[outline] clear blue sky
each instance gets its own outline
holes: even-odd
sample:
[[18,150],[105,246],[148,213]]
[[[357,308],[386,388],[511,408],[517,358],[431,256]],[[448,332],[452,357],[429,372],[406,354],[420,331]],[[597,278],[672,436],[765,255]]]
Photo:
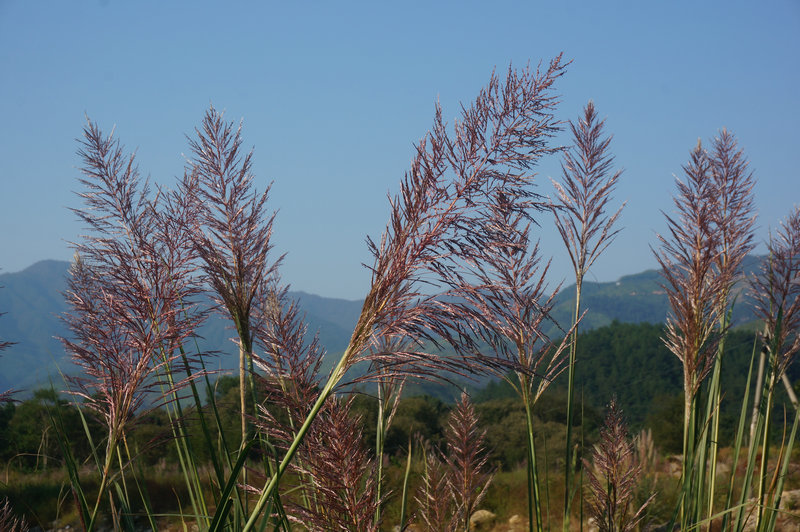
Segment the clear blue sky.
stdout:
[[[360,263],[369,261],[364,236],[378,236],[388,217],[386,193],[396,191],[417,140],[428,130],[437,97],[450,121],[457,114],[459,101],[471,101],[493,69],[547,60],[561,51],[574,62],[558,87],[563,99],[558,118],[573,119],[590,98],[607,121],[618,165],[626,168],[616,197],[629,202],[622,218],[623,233],[589,276],[607,281],[656,265],[648,246],[665,227],[660,210],[671,210],[672,182],[698,138],[708,139],[724,126],[735,132],[758,178],[759,239],[800,201],[800,1],[757,2],[343,2],[54,1],[0,0],[0,270],[11,273],[45,258],[70,259],[69,242],[81,231],[68,207],[78,207],[76,142],[86,114],[137,152],[142,172],[169,186],[182,171],[186,139],[211,102],[233,120],[244,119],[245,144],[255,148],[255,169],[260,189],[274,180],[271,206],[279,210],[275,232],[277,250],[288,253],[282,276],[296,289],[324,295],[357,299],[366,293],[369,276]],[[549,219],[541,219],[543,252],[554,257],[554,281],[570,277],[564,251]],[[540,166],[539,192],[552,194],[548,176],[559,177],[557,160]]]

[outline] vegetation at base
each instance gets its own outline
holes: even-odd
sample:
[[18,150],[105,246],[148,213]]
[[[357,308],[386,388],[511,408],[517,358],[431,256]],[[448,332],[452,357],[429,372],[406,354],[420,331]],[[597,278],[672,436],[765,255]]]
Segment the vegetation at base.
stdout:
[[[662,327],[646,323],[630,324],[616,322],[581,334],[578,353],[577,384],[579,407],[574,425],[582,431],[582,456],[596,443],[608,397],[615,395],[633,433],[650,428],[658,451],[663,456],[680,453],[682,401],[680,380],[660,337]],[[29,521],[67,521],[75,515],[70,498],[64,496],[68,480],[63,468],[63,457],[51,429],[48,412],[58,409],[70,432],[74,455],[84,463],[91,455],[74,405],[53,390],[41,389],[21,403],[5,403],[0,408],[0,495],[19,503]],[[501,516],[524,515],[525,506],[514,502],[524,500],[525,426],[525,412],[507,381],[498,380],[470,391],[481,429],[486,431],[486,445],[491,464],[499,470],[487,494],[484,506]],[[174,445],[169,445],[171,423],[164,409],[154,409],[138,421],[130,436],[157,512],[171,515],[187,504],[182,477],[175,467],[178,459]],[[400,492],[407,442],[420,436],[436,448],[442,448],[447,417],[453,404],[429,395],[403,394],[386,438],[384,450],[390,465],[387,471],[387,487],[393,494],[386,508],[388,520],[400,516],[396,493]],[[566,409],[565,382],[557,379],[533,409],[542,442],[538,452],[550,451],[547,459],[551,482],[558,480],[563,459],[555,450],[563,448]],[[749,331],[732,331],[728,340],[728,364],[723,380],[731,398],[723,401],[723,446],[731,446],[737,406],[735,398],[742,395],[754,337]],[[238,379],[229,375],[217,378],[214,389],[227,436],[233,438],[239,432]],[[374,397],[365,391],[356,395],[351,413],[360,420],[366,447],[374,447],[377,409]],[[211,468],[195,411],[186,409],[186,427],[203,469]],[[659,498],[658,508],[650,509],[668,520],[669,505]],[[662,479],[657,481],[660,494],[673,490]],[[91,423],[94,436],[100,439],[102,432],[99,424]],[[411,475],[412,488],[418,485],[420,470]],[[554,495],[551,502],[553,512],[559,502]]]

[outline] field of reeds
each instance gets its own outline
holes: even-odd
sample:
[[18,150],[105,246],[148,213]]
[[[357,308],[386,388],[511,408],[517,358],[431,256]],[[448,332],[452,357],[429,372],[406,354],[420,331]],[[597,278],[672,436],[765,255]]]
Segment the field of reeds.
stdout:
[[[622,207],[612,197],[621,174],[611,154],[611,138],[591,101],[576,121],[560,121],[556,86],[567,64],[559,57],[537,67],[496,74],[450,126],[438,105],[431,130],[422,138],[396,195],[389,198],[389,219],[383,234],[369,241],[371,282],[347,349],[326,355],[280,278],[281,258],[273,251],[269,189],[256,188],[251,152],[242,151],[242,130],[211,107],[190,139],[186,170],[173,189],[151,187],[121,143],[89,120],[80,143],[82,208],[75,209],[87,232],[77,243],[68,284],[65,347],[82,373],[64,377],[71,407],[54,394],[41,404],[49,440],[58,446],[61,464],[36,478],[38,488],[26,494],[33,481],[9,463],[3,483],[12,495],[0,509],[0,530],[25,530],[40,517],[22,514],[19,501],[49,490],[56,495],[55,520],[66,516],[84,530],[434,530],[778,530],[795,527],[797,402],[787,372],[800,345],[800,209],[795,208],[767,244],[769,255],[759,275],[745,279],[741,263],[754,246],[754,177],[732,133],[722,130],[705,146],[698,142],[676,183],[673,212],[665,214],[669,230],[652,244],[672,310],[661,338],[683,373],[683,395],[677,428],[682,434],[680,455],[660,454],[646,431],[633,438],[613,396],[592,443],[586,441],[581,402],[575,388],[582,318],[581,293],[585,276],[599,256],[613,244]],[[506,428],[518,435],[519,467],[498,470],[477,407],[465,392],[447,412],[434,439],[420,430],[399,444],[388,436],[405,403],[405,387],[420,380],[443,383],[486,375],[500,378],[511,392]],[[755,337],[745,386],[734,399],[722,385],[732,308],[741,289],[753,292],[762,329]],[[548,260],[535,235],[547,223],[558,229],[574,270],[575,304],[572,322],[556,324],[560,334],[547,336],[556,289],[547,286]],[[239,370],[224,394],[195,339],[201,322],[226,319],[237,336]],[[537,412],[554,382],[563,382],[564,425],[548,423]],[[534,171],[542,158],[559,158],[563,171],[550,199]],[[739,404],[734,427],[723,426],[722,399]],[[553,136],[566,127],[572,145],[553,146]],[[139,431],[155,418],[162,426],[147,439]],[[721,445],[723,431],[734,434],[729,444]],[[489,505],[503,517],[491,523]]]

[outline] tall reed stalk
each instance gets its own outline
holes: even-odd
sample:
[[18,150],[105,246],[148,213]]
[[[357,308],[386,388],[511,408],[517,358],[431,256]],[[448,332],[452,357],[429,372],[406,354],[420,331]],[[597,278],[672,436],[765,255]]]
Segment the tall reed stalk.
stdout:
[[[774,527],[783,486],[783,475],[778,475],[781,460],[779,454],[775,474],[782,480],[778,483],[768,477],[770,450],[770,438],[775,390],[800,348],[800,252],[800,209],[796,206],[767,244],[769,255],[760,275],[751,279],[751,285],[756,301],[756,313],[765,323],[765,333],[762,339],[764,348],[762,352],[769,356],[769,368],[763,387],[757,391],[756,403],[762,395],[763,403],[757,405],[757,414],[750,440],[750,460],[754,460],[755,450],[760,447],[761,460],[756,498],[758,505],[756,530],[768,530]],[[791,454],[800,411],[796,411],[791,436],[786,444],[781,446],[780,454],[787,457]]]
[[545,142],[554,129],[551,111],[556,102],[549,90],[564,69],[559,56],[541,72],[528,69],[517,72],[510,70],[503,84],[495,74],[471,107],[466,107],[450,134],[437,105],[433,130],[420,143],[410,171],[405,176],[398,196],[391,199],[390,222],[379,242],[369,241],[374,258],[371,284],[349,344],[328,378],[275,473],[259,492],[259,499],[243,530],[251,530],[260,518],[266,502],[273,493],[318,414],[352,366],[361,361],[376,362],[375,367],[382,361],[413,375],[435,375],[442,369],[466,366],[456,359],[444,359],[423,349],[374,354],[369,348],[381,337],[407,337],[413,346],[422,346],[422,340],[438,341],[442,338],[456,345],[460,344],[450,331],[458,306],[440,295],[428,295],[420,290],[429,283],[451,286],[463,283],[454,274],[466,243],[478,247],[490,237],[474,230],[472,217],[504,190],[519,194],[529,182],[528,167],[547,150]]
[[[677,181],[678,193],[674,200],[678,213],[677,219],[667,216],[670,237],[659,236],[661,249],[654,253],[661,266],[671,310],[664,336],[665,345],[683,362],[684,386],[683,484],[680,502],[680,517],[682,530],[710,520],[713,515],[719,421],[719,406],[722,398],[720,377],[725,335],[729,326],[729,298],[734,284],[741,276],[741,263],[752,247],[752,228],[754,223],[752,194],[753,180],[742,152],[737,149],[734,137],[725,130],[714,141],[712,154],[705,151],[699,141],[684,169],[686,182]],[[704,388],[704,381],[710,373],[712,377]]]
[[574,469],[572,443],[572,429],[574,413],[574,386],[578,329],[578,323],[581,317],[581,295],[584,277],[598,257],[611,243],[619,230],[612,229],[624,205],[611,215],[607,214],[608,205],[617,182],[622,172],[618,170],[612,173],[613,158],[608,152],[611,138],[603,135],[604,120],[598,120],[594,105],[591,101],[585,106],[583,118],[576,124],[570,123],[573,140],[572,149],[565,151],[562,165],[563,185],[553,181],[558,196],[553,205],[555,223],[572,263],[575,277],[575,301],[567,369],[568,377],[567,406],[567,431],[565,449],[565,478],[563,530],[569,530],[571,504],[573,499],[572,484]]
[[[89,530],[94,529],[103,496],[116,476],[121,475],[126,463],[121,456],[127,430],[139,415],[187,384],[194,376],[178,381],[171,378],[171,365],[181,359],[180,346],[193,332],[201,317],[187,305],[195,291],[187,267],[190,257],[177,248],[160,223],[158,197],[151,199],[147,183],[140,180],[133,155],[127,157],[112,136],[104,137],[95,124],[89,123],[85,129],[81,151],[84,192],[80,193],[86,208],[74,210],[90,232],[76,247],[76,258],[71,270],[66,296],[71,309],[64,318],[72,336],[62,341],[85,376],[71,379],[77,388],[72,392],[104,420],[107,432],[103,456],[98,462],[101,478],[98,496],[91,509],[85,509],[89,521],[83,525]],[[130,505],[124,483],[118,499],[124,509]],[[198,515],[206,513],[199,499],[193,508]],[[107,497],[114,508],[113,496],[110,490]],[[160,378],[169,375],[166,384]]]
[[[384,477],[383,465],[384,461],[385,442],[388,432],[398,408],[406,380],[394,374],[391,368],[381,367],[378,369],[377,384],[377,410],[375,456],[377,464],[376,478],[377,504],[375,516],[375,523],[380,523],[382,519],[382,505]],[[388,338],[382,338],[378,350],[384,352],[403,351],[402,339]]]
[[271,238],[274,215],[267,212],[268,188],[260,194],[254,187],[252,170],[252,152],[242,153],[241,124],[237,129],[212,107],[206,113],[195,139],[189,139],[192,155],[184,178],[183,192],[196,203],[196,215],[191,232],[195,249],[205,274],[204,281],[211,289],[217,302],[234,324],[238,337],[241,446],[248,441],[248,431],[246,398],[248,389],[252,390],[252,363],[254,319],[254,304],[263,299],[283,257],[273,258]]
[[[711,174],[716,192],[716,208],[713,213],[713,224],[719,237],[719,253],[714,266],[719,275],[728,276],[728,283],[723,287],[720,302],[718,329],[722,333],[716,355],[707,393],[705,415],[709,427],[708,434],[701,443],[702,448],[707,449],[708,475],[707,495],[704,504],[706,509],[704,517],[708,522],[715,513],[714,498],[716,487],[718,447],[720,422],[720,406],[722,399],[721,378],[724,356],[725,334],[730,326],[733,292],[743,277],[741,265],[746,256],[754,248],[753,237],[753,228],[756,220],[753,194],[754,176],[748,169],[748,162],[742,150],[738,149],[736,138],[724,128],[713,141],[711,154]],[[707,458],[701,454],[700,463],[705,464]]]

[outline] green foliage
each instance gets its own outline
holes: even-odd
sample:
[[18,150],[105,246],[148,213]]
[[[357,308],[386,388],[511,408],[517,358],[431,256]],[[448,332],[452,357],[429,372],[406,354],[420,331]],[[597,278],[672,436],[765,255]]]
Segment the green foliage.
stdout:
[[14,403],[9,402],[0,405],[0,460],[7,461],[11,456],[12,436],[9,427],[10,422],[14,416],[16,408]]
[[[74,405],[63,399],[52,389],[41,389],[35,391],[32,398],[15,406],[7,405],[0,412],[0,428],[4,429],[0,438],[0,457],[26,470],[45,469],[51,466],[59,467],[64,459],[50,422],[50,415],[57,412],[63,418],[68,431],[67,436],[73,444],[73,452],[82,459],[87,458],[91,451],[85,437],[78,413]],[[99,424],[93,423],[90,428],[99,434]]]
[[651,406],[651,412],[647,415],[646,425],[651,428],[653,437],[663,452],[673,454],[680,454],[682,450],[682,441],[684,402],[683,393],[677,393],[673,395],[662,395],[655,398]]
[[406,449],[409,439],[419,436],[430,442],[435,446],[439,446],[443,438],[443,431],[450,408],[440,400],[429,396],[402,398],[392,423],[387,434],[385,445],[385,453],[391,455],[402,452]]

